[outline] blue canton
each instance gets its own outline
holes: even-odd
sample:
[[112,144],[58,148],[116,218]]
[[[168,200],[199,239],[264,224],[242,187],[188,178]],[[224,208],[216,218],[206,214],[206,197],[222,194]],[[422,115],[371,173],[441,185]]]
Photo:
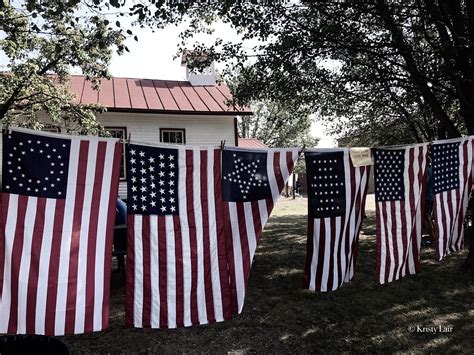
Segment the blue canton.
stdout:
[[405,149],[376,149],[374,154],[375,160],[375,171],[374,175],[375,179],[375,197],[377,202],[392,201],[396,201],[403,200],[405,191],[404,183]]
[[241,202],[261,200],[271,197],[271,190],[269,184],[267,172],[267,153],[225,149],[222,154],[222,191],[224,200],[232,202]]
[[3,131],[3,170],[2,175],[4,192],[15,194],[48,198],[63,199],[66,197],[70,150],[70,140],[26,133],[15,131]]
[[334,217],[344,215],[346,207],[345,194],[345,185],[344,152],[306,152],[305,157],[308,180],[310,212],[311,216],[315,218],[319,218]]
[[452,143],[434,144],[431,148],[433,176],[434,184],[434,194],[450,190],[455,189],[459,187],[459,142]]
[[128,214],[137,214],[148,215],[152,214],[161,215],[174,215],[178,214],[178,149],[173,149],[152,147],[130,144],[126,148],[128,204]]

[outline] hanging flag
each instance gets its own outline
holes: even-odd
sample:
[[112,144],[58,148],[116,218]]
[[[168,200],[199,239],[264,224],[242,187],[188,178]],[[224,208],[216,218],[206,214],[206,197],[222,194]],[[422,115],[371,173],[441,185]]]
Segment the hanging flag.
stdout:
[[223,205],[226,230],[226,243],[230,277],[232,301],[232,312],[236,314],[241,312],[243,307],[246,287],[249,278],[251,265],[260,236],[274,206],[289,176],[292,172],[298,156],[298,149],[273,149],[253,150],[238,148],[225,148],[222,153],[222,190],[224,201]]
[[314,291],[329,291],[336,290],[345,282],[350,282],[353,276],[358,247],[358,237],[364,215],[366,197],[370,167],[366,166],[355,167],[349,155],[349,149],[326,149],[310,150],[305,153],[309,208],[308,219],[308,234],[304,287]]
[[427,158],[428,144],[422,144],[401,148],[375,149],[375,184],[376,218],[377,258],[377,277],[380,284],[388,283],[403,277],[407,274],[416,274],[419,270],[419,266],[421,238],[421,231],[425,194],[425,175],[427,164]]
[[463,248],[463,233],[464,235],[463,223],[467,208],[472,187],[472,182],[473,137],[464,138],[432,142],[431,150],[431,154],[433,173],[433,188],[434,200],[433,205],[435,228],[435,233],[437,241],[437,253],[440,260],[450,253],[458,251]]
[[0,304],[0,333],[62,335],[104,330],[108,326],[111,258],[116,199],[118,190],[121,146],[116,139],[58,135],[19,129],[13,129],[3,133],[3,186],[1,215],[0,274],[1,295]]
[[231,318],[229,279],[227,267],[221,192],[221,150],[213,148],[203,149],[192,147],[147,146],[131,144],[126,148],[128,205],[127,295],[126,300],[126,324],[137,327],[172,328],[210,323]]

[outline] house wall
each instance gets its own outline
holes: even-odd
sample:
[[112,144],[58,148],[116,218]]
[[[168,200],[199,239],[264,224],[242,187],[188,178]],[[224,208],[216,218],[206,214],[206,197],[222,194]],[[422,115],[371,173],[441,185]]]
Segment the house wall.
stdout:
[[[99,121],[105,126],[118,127],[127,127],[127,134],[131,134],[131,140],[137,143],[160,143],[160,128],[170,128],[185,129],[186,145],[219,145],[222,140],[225,140],[227,146],[235,146],[234,116],[216,115],[192,115],[140,113],[112,112],[106,112],[98,117]],[[119,196],[126,199],[126,185],[125,181],[121,181],[119,187]],[[2,159],[2,135],[0,135],[0,159]],[[0,165],[0,177],[1,175],[1,163]]]
[[[123,127],[127,127],[127,133],[131,135],[132,142],[156,143],[160,143],[160,128],[170,128],[185,129],[185,137],[187,145],[219,145],[222,140],[225,140],[227,146],[235,146],[234,120],[234,116],[202,115],[178,115],[131,113],[112,112],[108,112],[99,116],[99,120],[104,126]],[[121,181],[119,187],[119,195],[122,199],[127,197],[126,190],[126,183]]]

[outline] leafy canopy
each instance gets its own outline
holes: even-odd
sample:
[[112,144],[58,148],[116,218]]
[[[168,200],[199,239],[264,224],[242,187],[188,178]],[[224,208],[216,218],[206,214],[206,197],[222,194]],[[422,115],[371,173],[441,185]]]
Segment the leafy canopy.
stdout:
[[[207,54],[207,60],[225,60],[229,62],[228,74],[237,70],[244,78],[235,89],[236,104],[245,104],[255,100],[271,100],[308,108],[332,124],[335,131],[350,137],[366,137],[367,142],[374,144],[389,138],[392,132],[399,132],[394,140],[402,142],[419,141],[474,133],[474,22],[474,2],[469,0],[408,0],[403,2],[386,0],[340,2],[336,1],[285,1],[270,3],[224,1],[204,3],[184,2],[167,5],[160,1],[134,5],[130,11],[144,25],[161,26],[183,20],[184,13],[191,18],[190,26],[182,35],[183,41],[206,29],[218,18],[240,31],[244,39],[259,39],[263,42],[250,50],[241,43],[226,43],[220,38],[211,46],[196,44],[195,51]],[[206,65],[200,61],[196,65]]]
[[29,0],[13,4],[2,2],[0,8],[0,53],[6,57],[7,63],[0,77],[0,118],[5,128],[12,125],[40,129],[49,118],[53,124],[64,125],[69,132],[84,133],[95,133],[102,130],[94,114],[104,109],[96,105],[77,105],[69,88],[69,74],[72,67],[79,68],[86,77],[92,80],[96,88],[99,83],[99,78],[108,76],[108,67],[111,60],[112,50],[116,49],[120,54],[125,49],[123,42],[125,35],[123,30],[111,28],[107,19],[99,13],[94,12],[77,0],[66,1],[54,0],[45,0],[39,1]]

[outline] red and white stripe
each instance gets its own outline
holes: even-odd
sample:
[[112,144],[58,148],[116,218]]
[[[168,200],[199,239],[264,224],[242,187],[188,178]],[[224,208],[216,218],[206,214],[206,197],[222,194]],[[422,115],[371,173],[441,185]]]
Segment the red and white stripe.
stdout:
[[376,222],[377,256],[376,276],[379,283],[383,284],[397,280],[407,274],[414,274],[419,272],[421,238],[422,234],[421,229],[425,198],[425,177],[427,162],[428,143],[405,147],[404,164],[404,199],[400,201],[390,201],[376,202]]
[[325,150],[326,151],[344,151],[345,190],[346,210],[344,216],[321,218],[308,217],[308,233],[304,288],[316,291],[334,291],[345,283],[350,282],[354,274],[356,260],[358,248],[358,238],[364,214],[370,166],[354,167],[349,155],[349,149]]
[[178,176],[179,215],[128,215],[128,222],[126,322],[129,326],[148,328],[172,328],[210,323],[232,318],[230,303],[229,276],[227,271],[221,191],[221,150],[213,148],[205,149],[179,147]]
[[[267,173],[272,196],[266,199],[248,202],[223,202],[225,220],[230,222],[226,224],[226,242],[228,262],[229,266],[232,303],[232,311],[234,315],[241,312],[243,307],[246,288],[255,251],[263,229],[280,194],[291,173],[298,158],[299,153],[297,148],[291,149],[264,149],[267,154]],[[239,149],[247,151],[253,151],[246,149]],[[228,148],[234,150],[240,148]]]
[[[2,296],[0,302],[0,333],[62,335],[104,330],[108,327],[111,259],[116,200],[118,189],[122,145],[115,139],[101,139],[93,137],[52,136],[71,140],[66,199],[55,199],[2,193],[1,221],[3,234],[0,255],[4,256],[2,284]],[[45,136],[47,133],[27,131],[27,133]]]
[[472,188],[473,146],[473,137],[467,137],[462,139],[453,139],[433,142],[433,145],[438,144],[460,142],[459,149],[459,187],[451,190],[440,193],[434,195],[433,207],[435,228],[435,233],[437,241],[437,252],[439,261],[452,252],[457,252],[463,248],[464,234],[463,223],[467,208]]

